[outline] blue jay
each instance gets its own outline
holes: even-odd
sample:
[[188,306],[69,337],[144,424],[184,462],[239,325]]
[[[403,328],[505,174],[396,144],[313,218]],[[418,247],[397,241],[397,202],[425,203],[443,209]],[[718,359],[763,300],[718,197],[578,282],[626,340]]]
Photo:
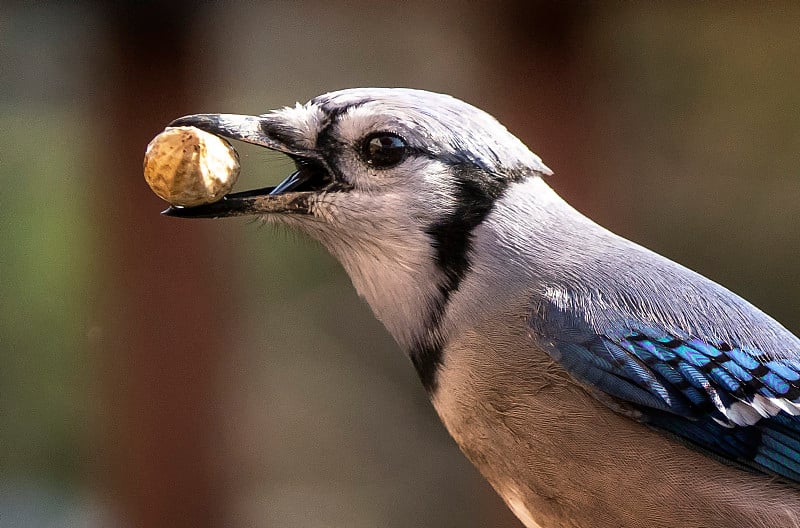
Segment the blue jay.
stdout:
[[181,117],[172,126],[191,126],[287,154],[297,169],[278,186],[231,194],[215,204],[165,210],[168,215],[193,218],[253,215],[294,228],[319,241],[341,262],[355,287],[410,358],[447,430],[526,527],[704,527],[800,527],[800,340],[768,315],[709,279],[604,229],[572,208],[544,182],[551,171],[527,147],[487,113],[449,96],[411,89],[347,89],[259,116],[203,114]]

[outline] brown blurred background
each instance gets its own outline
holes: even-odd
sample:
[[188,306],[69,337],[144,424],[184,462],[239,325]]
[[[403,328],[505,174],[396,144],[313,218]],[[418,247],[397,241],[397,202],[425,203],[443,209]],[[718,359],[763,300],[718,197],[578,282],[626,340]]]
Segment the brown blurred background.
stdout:
[[[196,112],[260,113],[331,90],[356,86],[407,86],[451,93],[494,114],[556,170],[550,183],[580,209],[610,228],[712,277],[761,306],[795,332],[800,331],[800,177],[800,8],[796,2],[759,7],[746,3],[685,4],[534,2],[237,2],[225,4],[181,1],[114,3],[110,2],[5,3],[0,9],[0,469],[0,527],[453,527],[520,527],[462,456],[437,420],[409,363],[352,289],[338,264],[312,242],[244,220],[188,221],[158,216],[164,205],[142,182],[141,160],[146,143],[172,118]],[[275,183],[291,170],[286,158],[244,146],[241,189]]]

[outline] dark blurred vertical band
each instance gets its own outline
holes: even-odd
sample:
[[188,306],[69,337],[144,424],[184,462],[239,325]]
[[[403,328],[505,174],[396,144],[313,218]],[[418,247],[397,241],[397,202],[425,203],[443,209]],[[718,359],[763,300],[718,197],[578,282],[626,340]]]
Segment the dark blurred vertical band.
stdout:
[[208,225],[181,223],[158,214],[164,205],[148,189],[142,178],[142,157],[147,142],[175,117],[198,110],[197,87],[191,85],[190,75],[202,71],[200,53],[190,45],[191,28],[200,9],[195,2],[113,2],[95,6],[104,13],[108,36],[105,67],[98,68],[97,126],[103,139],[97,144],[97,169],[93,186],[98,243],[110,245],[97,253],[107,259],[98,265],[97,301],[94,316],[104,330],[96,367],[101,378],[103,411],[98,418],[96,481],[112,500],[111,509],[123,526],[158,528],[219,526],[222,501],[215,468],[214,448],[217,432],[212,405],[215,368],[220,354],[226,310],[219,260],[213,258]]

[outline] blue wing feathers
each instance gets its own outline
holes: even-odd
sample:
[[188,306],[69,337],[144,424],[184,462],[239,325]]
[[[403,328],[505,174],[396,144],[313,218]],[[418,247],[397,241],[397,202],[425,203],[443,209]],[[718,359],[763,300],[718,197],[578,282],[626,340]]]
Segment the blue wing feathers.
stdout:
[[713,358],[706,355],[702,352],[691,347],[686,344],[680,344],[673,349],[674,353],[679,356],[689,364],[695,367],[704,367],[710,364]]
[[603,392],[637,407],[649,425],[673,434],[713,454],[763,472],[775,474],[800,483],[800,403],[800,359],[770,359],[756,350],[719,342],[712,342],[696,337],[677,337],[661,331],[640,328],[612,336],[593,331],[571,332],[569,342],[554,340],[559,361],[575,377]]
[[[672,348],[679,358],[676,369],[696,392],[683,391],[695,406],[695,411],[705,405],[697,398],[710,399],[717,395],[724,409],[707,407],[706,415],[689,420],[676,415],[666,419],[661,415],[651,415],[650,423],[684,438],[705,449],[730,459],[800,483],[800,419],[781,410],[772,415],[763,408],[757,409],[761,416],[754,424],[737,423],[724,413],[735,404],[742,405],[752,404],[757,393],[770,401],[789,398],[792,403],[797,390],[798,366],[787,360],[762,362],[757,352],[722,346],[718,349],[697,339],[693,339]],[[641,334],[636,334],[639,343],[650,342]],[[672,364],[676,361],[663,356]],[[651,348],[643,345],[643,351]],[[656,341],[665,346],[663,340]]]
[[588,347],[575,343],[563,343],[561,350],[561,362],[574,375],[602,391],[615,397],[650,407],[666,409],[668,407],[647,389],[642,389],[639,385],[630,382],[625,378],[634,375],[630,368],[626,368],[611,356],[607,350],[598,351],[596,347]]
[[728,361],[720,362],[720,366],[725,369],[728,373],[736,379],[745,384],[750,383],[753,378],[749,373],[732,360]]
[[[664,344],[661,340],[650,341],[647,336],[637,332],[628,339],[638,345],[628,350],[637,357],[647,357],[656,349],[671,346],[674,357],[662,352],[659,357],[663,362],[675,368],[684,380],[695,388],[704,390],[711,396],[715,395],[750,403],[755,393],[773,399],[782,399],[794,403],[800,396],[800,362],[793,360],[768,360],[756,351],[749,351],[724,345],[715,348],[707,343],[698,346],[701,341],[694,339],[683,342],[676,340]],[[680,384],[671,378],[672,383],[680,388]]]
[[699,339],[695,338],[691,338],[686,341],[686,344],[691,347],[705,355],[712,358],[716,358],[720,356],[722,352],[714,347],[703,341]]
[[727,356],[734,360],[738,365],[747,370],[753,370],[758,368],[760,364],[753,356],[753,355],[738,348],[732,348],[726,352]]
[[[766,366],[772,371],[788,381],[796,381],[800,380],[800,372],[794,370],[784,361],[773,360],[766,363]],[[800,365],[795,365],[796,370]]]
[[745,394],[740,383],[729,374],[722,366],[715,366],[708,371],[708,374],[713,380],[715,382],[722,387],[724,391],[728,392],[737,397],[744,397]]

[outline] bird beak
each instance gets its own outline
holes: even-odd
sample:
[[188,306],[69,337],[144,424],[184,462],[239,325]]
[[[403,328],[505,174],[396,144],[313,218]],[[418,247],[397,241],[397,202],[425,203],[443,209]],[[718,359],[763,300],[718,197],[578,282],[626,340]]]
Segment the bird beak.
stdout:
[[219,201],[213,203],[190,207],[171,206],[161,213],[168,216],[191,218],[215,218],[248,215],[260,215],[276,213],[310,214],[310,200],[318,191],[329,190],[335,183],[324,163],[313,151],[303,150],[292,144],[292,138],[287,135],[287,128],[270,115],[256,116],[229,114],[197,114],[182,117],[170,123],[169,127],[191,126],[219,136],[262,146],[286,154],[296,162],[297,170],[275,187],[269,187],[228,194]]

